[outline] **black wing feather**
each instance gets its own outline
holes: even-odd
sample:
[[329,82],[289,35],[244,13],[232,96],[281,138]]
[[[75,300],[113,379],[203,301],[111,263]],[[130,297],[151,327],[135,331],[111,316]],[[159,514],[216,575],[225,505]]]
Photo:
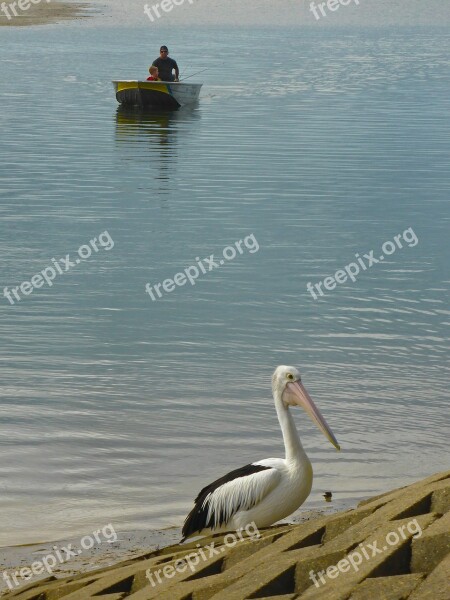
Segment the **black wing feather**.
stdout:
[[[182,530],[183,537],[182,541],[205,528],[213,527],[215,522],[214,516],[212,514],[209,520],[207,519],[209,506],[209,501],[204,504],[205,500],[207,496],[226,483],[242,477],[248,476],[258,472],[271,469],[273,467],[253,464],[249,464],[234,470],[222,477],[216,480],[201,490],[195,500],[195,505],[186,518]],[[219,514],[218,525],[223,525],[225,522],[225,515]]]

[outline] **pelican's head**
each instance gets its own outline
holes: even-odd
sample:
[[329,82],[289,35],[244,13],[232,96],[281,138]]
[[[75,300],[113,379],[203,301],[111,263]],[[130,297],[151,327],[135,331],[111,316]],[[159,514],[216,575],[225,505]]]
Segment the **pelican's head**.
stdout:
[[290,406],[301,406],[316,424],[330,442],[334,445],[337,450],[341,449],[334,435],[319,410],[315,405],[301,381],[301,375],[298,369],[294,367],[281,365],[277,367],[272,378],[272,387],[275,400],[279,399],[286,408]]

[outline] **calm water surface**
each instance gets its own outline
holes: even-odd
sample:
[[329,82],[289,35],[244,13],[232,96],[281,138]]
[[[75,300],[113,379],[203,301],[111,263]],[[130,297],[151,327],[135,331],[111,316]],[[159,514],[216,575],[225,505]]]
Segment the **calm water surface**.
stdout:
[[[180,524],[199,488],[231,469],[251,461],[284,453],[270,391],[271,372],[278,363],[300,365],[305,383],[344,449],[339,455],[301,411],[296,412],[297,423],[315,470],[315,487],[303,509],[321,505],[321,492],[331,489],[337,501],[352,500],[405,484],[448,467],[449,198],[448,39],[439,29],[307,30],[247,29],[171,30],[165,40],[187,75],[207,66],[200,105],[174,113],[146,116],[119,112],[110,82],[114,78],[143,78],[160,42],[145,29],[100,29],[71,26],[1,31],[1,104],[1,289],[18,285],[107,229],[115,248],[101,251],[13,306],[1,296],[0,498],[2,515],[1,544],[18,544],[88,532],[111,522],[118,529],[147,529]],[[156,283],[253,232],[260,246],[258,253],[247,252],[189,286],[178,288],[154,303],[144,291],[146,282]],[[315,302],[306,289],[307,281],[317,282],[373,248],[378,257],[382,243],[412,226],[419,244],[402,249]]]

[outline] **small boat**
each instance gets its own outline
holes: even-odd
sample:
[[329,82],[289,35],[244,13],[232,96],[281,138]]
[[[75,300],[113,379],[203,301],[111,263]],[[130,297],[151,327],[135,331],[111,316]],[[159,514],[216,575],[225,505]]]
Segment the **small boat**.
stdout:
[[202,84],[178,82],[150,81],[128,80],[113,81],[117,101],[124,106],[136,106],[140,108],[177,109],[182,106],[194,103],[198,100]]

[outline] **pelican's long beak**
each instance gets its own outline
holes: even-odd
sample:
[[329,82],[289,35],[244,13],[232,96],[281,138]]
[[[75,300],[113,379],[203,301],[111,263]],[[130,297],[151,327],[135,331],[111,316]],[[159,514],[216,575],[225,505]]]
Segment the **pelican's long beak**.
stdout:
[[287,387],[295,399],[297,405],[301,406],[318,426],[328,440],[334,445],[337,450],[340,450],[340,446],[326,421],[319,410],[314,403],[304,386],[300,381],[287,383]]

